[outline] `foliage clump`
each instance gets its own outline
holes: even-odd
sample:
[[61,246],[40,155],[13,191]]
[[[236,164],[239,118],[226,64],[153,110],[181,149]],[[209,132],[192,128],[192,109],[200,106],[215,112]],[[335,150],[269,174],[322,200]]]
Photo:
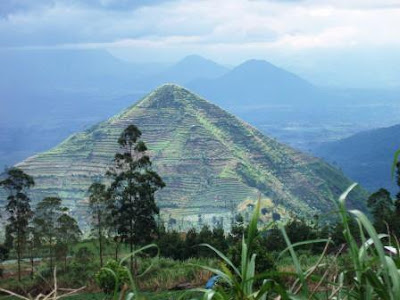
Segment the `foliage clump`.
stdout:
[[115,260],[110,260],[106,264],[95,276],[96,281],[104,293],[109,294],[113,293],[120,290],[125,283],[126,285],[129,281],[129,272],[127,268],[121,265]]

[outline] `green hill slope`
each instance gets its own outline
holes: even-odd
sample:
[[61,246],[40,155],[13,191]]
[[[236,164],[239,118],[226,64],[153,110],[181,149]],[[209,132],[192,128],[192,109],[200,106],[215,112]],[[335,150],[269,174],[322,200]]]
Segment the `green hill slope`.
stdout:
[[[225,226],[229,225],[232,214],[237,211],[245,212],[251,209],[251,204],[261,195],[265,216],[268,220],[274,212],[285,215],[289,212],[309,216],[328,212],[334,199],[352,183],[341,172],[320,160],[301,153],[265,136],[252,127],[207,101],[202,99],[183,88],[169,84],[158,88],[132,107],[84,132],[73,135],[55,148],[28,159],[17,165],[35,178],[36,185],[32,193],[35,202],[45,196],[58,194],[79,218],[82,225],[86,223],[86,190],[93,181],[102,177],[118,149],[117,139],[122,130],[131,123],[137,125],[143,133],[143,137],[147,144],[156,170],[168,185],[156,195],[164,220],[175,219],[174,224],[185,227],[204,222],[224,222]],[[350,198],[350,205],[363,208],[364,192],[359,188]]]

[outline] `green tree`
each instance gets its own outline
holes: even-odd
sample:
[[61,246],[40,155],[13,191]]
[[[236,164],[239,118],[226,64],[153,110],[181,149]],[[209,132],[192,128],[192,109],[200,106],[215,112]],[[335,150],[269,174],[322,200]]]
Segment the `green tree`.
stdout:
[[[204,225],[200,231],[198,237],[198,243],[201,244],[211,244],[213,247],[213,236],[212,231],[211,231],[209,226],[208,225]],[[199,251],[198,252],[200,257],[215,257],[215,254],[209,248],[203,247],[199,247]]]
[[78,286],[86,285],[88,281],[93,279],[96,271],[98,270],[98,266],[95,262],[94,257],[95,257],[94,253],[90,251],[88,247],[85,246],[80,248],[75,254],[74,258],[68,269],[68,273],[70,277],[70,284]]
[[59,256],[63,258],[64,264],[64,271],[67,267],[67,258],[71,245],[72,245],[79,241],[80,237],[81,237],[82,233],[76,220],[65,212],[61,214],[57,220],[57,240],[58,250]]
[[35,211],[35,216],[33,221],[36,231],[39,236],[41,244],[47,246],[49,250],[50,267],[51,271],[53,269],[53,265],[54,247],[56,244],[58,232],[57,229],[57,223],[59,218],[67,209],[61,206],[61,199],[57,197],[46,197],[40,202],[38,204]]
[[376,192],[370,195],[367,202],[367,205],[374,219],[374,226],[378,232],[386,232],[386,224],[389,224],[393,216],[394,209],[394,205],[391,197],[390,192],[385,189],[381,188]]
[[32,177],[25,173],[20,168],[11,168],[6,171],[7,176],[4,180],[0,181],[0,184],[8,193],[6,209],[8,216],[7,234],[11,235],[17,255],[18,275],[18,280],[21,281],[21,261],[27,234],[29,221],[33,215],[30,205],[30,199],[27,194],[28,189],[34,185],[34,181]]
[[186,237],[184,243],[184,249],[185,247],[184,254],[185,252],[184,258],[187,259],[198,256],[198,249],[199,251],[198,242],[198,235],[196,231],[196,229],[192,228],[187,232]]
[[226,253],[228,250],[228,243],[226,238],[225,237],[225,233],[223,228],[220,224],[219,226],[214,227],[212,233],[212,244],[215,248],[224,253]]
[[229,235],[229,239],[230,243],[242,242],[242,237],[244,233],[245,226],[244,223],[244,219],[242,215],[241,214],[237,214],[239,215],[236,215],[233,222],[232,223],[231,230]]
[[1,266],[1,263],[7,259],[8,259],[9,251],[9,249],[4,245],[0,244],[0,278],[1,278],[3,274],[3,270]]
[[39,254],[38,252],[41,246],[39,236],[36,231],[34,225],[33,227],[32,224],[28,227],[27,239],[26,243],[28,248],[28,253],[30,261],[31,267],[31,278],[33,278],[34,272],[34,258],[38,256]]
[[[135,249],[133,245],[150,242],[153,238],[157,230],[157,225],[154,216],[160,212],[155,202],[154,195],[156,191],[164,187],[165,185],[161,178],[156,172],[152,170],[152,165],[149,156],[146,154],[147,148],[144,142],[140,140],[141,134],[140,130],[134,125],[130,125],[123,131],[118,140],[120,147],[120,152],[116,153],[114,160],[115,166],[109,170],[108,174],[113,180],[111,184],[111,189],[115,202],[115,211],[117,215],[118,225],[118,231],[124,240],[129,243],[131,252]],[[133,257],[131,257],[131,268],[133,271]]]
[[9,224],[5,226],[5,237],[4,246],[9,249],[12,249],[13,247],[14,239],[11,227],[11,225]]
[[107,209],[107,205],[110,197],[105,185],[97,182],[91,185],[88,190],[90,194],[89,199],[89,205],[91,210],[92,216],[92,224],[93,234],[97,237],[99,245],[99,250],[100,266],[103,267],[103,238],[106,234],[108,214],[109,210]]
[[114,244],[115,256],[115,261],[118,261],[119,248],[121,243],[122,243],[122,239],[121,235],[119,231],[119,216],[117,203],[116,199],[118,198],[116,194],[112,191],[111,186],[107,191],[109,199],[106,207],[107,213],[105,216],[105,222],[106,228],[105,233],[108,239],[105,241],[110,241]]
[[[394,202],[394,210],[393,217],[390,223],[393,232],[399,239],[400,235],[400,191],[396,194],[396,198]],[[397,162],[396,167],[396,181],[399,188],[400,188],[400,162]]]

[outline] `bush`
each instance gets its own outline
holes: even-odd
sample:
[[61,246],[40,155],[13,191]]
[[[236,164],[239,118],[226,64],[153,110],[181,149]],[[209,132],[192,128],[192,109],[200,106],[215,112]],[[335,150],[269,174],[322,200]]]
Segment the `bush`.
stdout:
[[65,276],[68,282],[75,287],[76,286],[80,286],[88,284],[88,281],[93,278],[94,275],[99,266],[94,259],[94,255],[92,251],[90,251],[88,247],[82,247],[76,253],[72,262],[69,267],[69,269]]
[[99,286],[103,291],[104,293],[108,294],[112,294],[116,289],[121,291],[122,286],[129,283],[129,271],[125,267],[120,265],[117,261],[114,260],[107,262],[104,268],[101,269],[95,276],[96,281]]
[[75,259],[77,263],[84,264],[86,265],[94,261],[94,254],[87,246],[79,248],[79,249],[75,255]]

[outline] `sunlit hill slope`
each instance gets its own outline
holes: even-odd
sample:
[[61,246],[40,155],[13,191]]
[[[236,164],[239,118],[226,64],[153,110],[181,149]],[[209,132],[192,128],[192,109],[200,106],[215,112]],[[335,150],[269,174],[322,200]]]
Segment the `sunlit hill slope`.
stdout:
[[[35,178],[36,185],[32,192],[32,197],[35,203],[45,196],[59,195],[84,226],[87,222],[87,189],[93,181],[102,179],[114,156],[118,149],[117,139],[122,130],[129,124],[136,124],[143,133],[143,139],[147,144],[156,170],[166,183],[166,188],[157,193],[157,200],[164,220],[181,227],[196,226],[200,223],[222,222],[226,227],[234,213],[241,210],[245,215],[260,193],[262,199],[264,219],[268,220],[274,212],[283,216],[291,212],[305,216],[329,212],[333,202],[351,183],[341,172],[319,159],[306,155],[265,136],[254,128],[218,107],[183,88],[172,84],[168,84],[160,87],[132,106],[110,119],[95,126],[89,130],[75,134],[53,149],[34,156],[17,165]],[[358,189],[350,195],[349,204],[354,207],[363,208],[364,191]],[[6,201],[3,193],[1,201]]]

